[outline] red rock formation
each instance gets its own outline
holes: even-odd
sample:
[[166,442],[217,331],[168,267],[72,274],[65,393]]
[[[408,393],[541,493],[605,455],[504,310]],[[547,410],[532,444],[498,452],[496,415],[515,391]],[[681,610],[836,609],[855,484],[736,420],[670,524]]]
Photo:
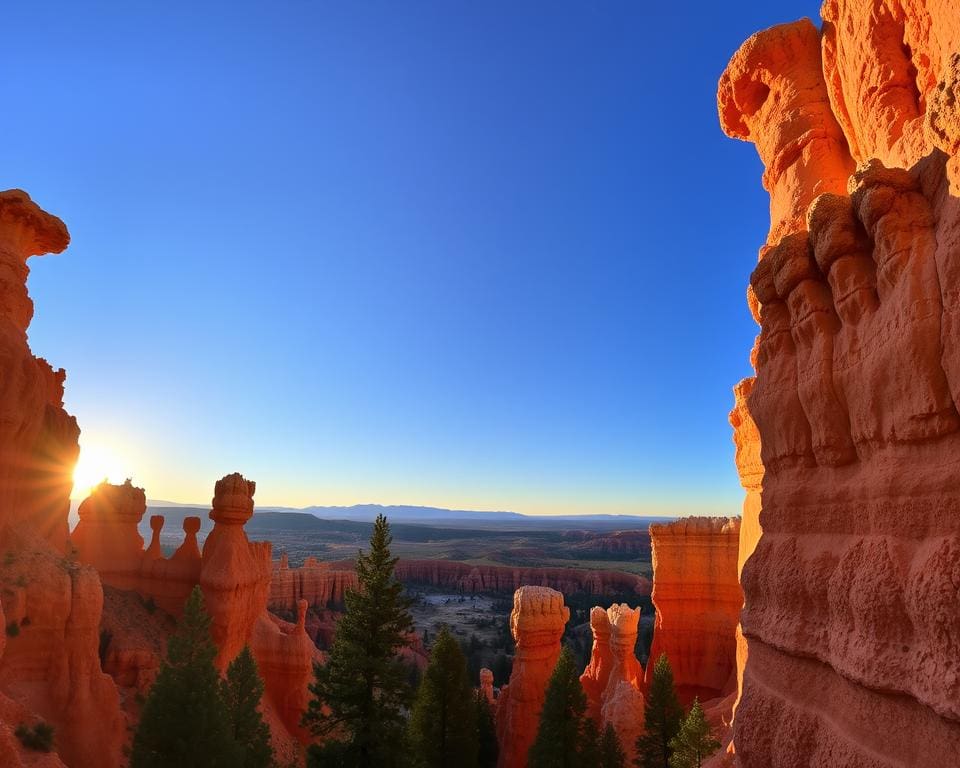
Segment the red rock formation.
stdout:
[[250,543],[242,527],[252,515],[255,484],[235,472],[217,481],[210,514],[215,526],[204,542],[200,582],[207,608],[212,618],[212,634],[218,649],[217,663],[223,669],[250,640],[256,620],[266,609],[270,578],[270,557],[271,545],[267,542]]
[[535,738],[546,690],[546,686],[560,653],[560,641],[569,616],[569,609],[565,607],[562,594],[549,588],[536,586],[523,586],[516,590],[510,621],[511,632],[516,643],[516,650],[509,684],[501,689],[497,711],[497,730],[499,746],[498,768],[523,768],[527,763],[527,754]]
[[606,532],[580,531],[569,531],[564,533],[564,538],[572,542],[572,549],[593,555],[600,554],[608,554],[620,557],[641,557],[649,555],[651,547],[649,533],[644,530],[625,530]]
[[94,488],[89,497],[81,503],[78,510],[79,520],[71,535],[71,540],[81,561],[95,566],[103,583],[122,589],[136,589],[139,585],[139,579],[144,543],[137,526],[146,510],[146,498],[143,488],[135,488],[129,479],[122,485],[114,485],[104,482]]
[[644,712],[644,699],[641,690],[643,683],[643,671],[634,653],[637,638],[640,609],[630,609],[626,604],[615,604],[606,610],[596,607],[591,610],[590,621],[593,637],[591,659],[580,680],[586,694],[588,703],[587,714],[595,719],[601,732],[608,724],[613,726],[625,751],[628,764],[632,764],[636,740],[642,731]]
[[738,518],[706,518],[690,517],[666,524],[650,524],[653,548],[654,587],[652,596],[656,615],[650,658],[655,659],[665,652],[674,671],[674,678],[681,701],[688,704],[696,696],[705,701],[730,692],[735,684],[736,656],[736,629],[743,600],[737,572],[740,525]]
[[25,334],[34,310],[26,288],[28,257],[65,249],[69,239],[63,223],[38,208],[23,191],[14,190],[0,193],[0,357],[4,373],[0,387],[0,563],[0,590],[8,623],[16,623],[19,633],[8,639],[0,663],[1,718],[13,717],[0,728],[5,734],[19,722],[34,722],[38,717],[54,725],[56,750],[67,764],[109,768],[120,764],[124,725],[114,684],[101,670],[97,652],[103,595],[95,570],[80,565],[65,554],[72,469],[78,453],[78,430],[75,420],[63,410],[64,373],[31,354]]
[[[428,585],[465,593],[490,592],[512,592],[524,585],[547,586],[567,594],[582,593],[601,595],[635,594],[646,595],[650,593],[650,582],[641,576],[620,571],[553,568],[516,568],[504,566],[479,566],[451,560],[408,560],[400,559],[395,570],[398,580],[404,583]],[[311,607],[320,608],[342,605],[345,590],[357,587],[352,561],[321,562],[309,556],[301,568],[289,568],[285,560],[273,563],[269,605],[274,610],[293,610],[298,600],[305,599]]]
[[495,706],[494,684],[494,676],[492,670],[485,668],[481,668],[479,675],[480,685],[479,690],[490,705]]
[[[952,459],[960,445],[960,352],[957,345],[960,305],[960,120],[956,99],[960,85],[960,15],[952,0],[826,0],[821,63],[808,69],[822,71],[833,118],[846,141],[825,146],[825,166],[844,167],[849,153],[859,165],[828,189],[806,174],[803,157],[787,157],[794,170],[777,165],[767,149],[779,136],[805,131],[803,113],[785,110],[750,82],[768,84],[797,68],[781,64],[797,50],[784,41],[810,33],[808,21],[780,27],[752,37],[733,58],[719,86],[720,119],[728,134],[755,142],[768,171],[782,179],[796,204],[786,218],[773,202],[771,235],[751,282],[761,307],[756,381],[738,408],[739,424],[754,420],[758,433],[740,441],[762,449],[762,531],[742,571],[744,594],[741,696],[733,726],[738,760],[743,767],[953,765],[960,750],[960,519],[953,511],[960,494]],[[756,489],[756,468],[740,467],[745,488]],[[779,111],[781,125],[754,121],[753,114]],[[759,40],[768,49],[759,65],[750,63]],[[807,95],[821,89],[807,78],[802,81]],[[752,89],[765,99],[742,98]]]

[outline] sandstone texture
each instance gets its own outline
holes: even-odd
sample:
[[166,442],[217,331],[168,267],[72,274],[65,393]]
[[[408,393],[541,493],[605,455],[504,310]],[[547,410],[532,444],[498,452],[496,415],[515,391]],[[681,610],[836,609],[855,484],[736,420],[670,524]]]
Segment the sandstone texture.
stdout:
[[733,414],[738,469],[746,491],[740,559],[745,600],[738,659],[741,692],[733,724],[735,752],[741,766],[930,766],[956,764],[960,743],[960,489],[955,467],[960,443],[960,114],[960,10],[952,0],[825,0],[822,34],[806,19],[752,36],[732,58],[720,81],[717,106],[727,134],[754,142],[765,166],[764,183],[771,195],[771,229],[750,280],[748,299],[761,330],[751,358],[757,375],[738,385]]
[[728,694],[735,689],[736,679],[737,625],[743,600],[738,571],[740,520],[736,518],[713,518],[691,517],[664,524],[650,524],[650,531],[653,548],[654,587],[652,597],[656,613],[650,657],[653,661],[665,652],[671,664],[679,697],[687,707],[696,695],[702,702]]
[[[27,344],[27,331],[34,309],[27,292],[28,257],[62,251],[70,240],[63,222],[41,210],[22,190],[0,192],[0,358],[3,374],[0,384],[0,593],[7,630],[0,665],[0,755],[8,765],[33,764],[34,754],[23,754],[9,735],[16,726],[44,721],[54,726],[56,755],[67,765],[112,768],[120,765],[125,726],[116,686],[102,670],[98,656],[99,627],[104,595],[95,569],[77,562],[68,546],[68,516],[73,467],[79,452],[77,422],[63,409],[64,372],[33,356]],[[42,762],[56,766],[58,757],[50,756]]]
[[631,608],[625,604],[615,604],[607,609],[593,607],[590,616],[590,624],[593,635],[593,644],[590,662],[579,680],[586,694],[588,705],[587,714],[595,720],[601,733],[608,724],[614,727],[626,755],[628,764],[632,764],[636,740],[642,731],[644,714],[643,671],[634,653],[637,640],[640,610]]
[[515,591],[510,626],[516,648],[509,684],[501,689],[497,710],[497,731],[499,746],[498,768],[525,768],[530,747],[535,739],[548,682],[560,654],[561,638],[570,615],[560,592],[541,586],[523,586]]

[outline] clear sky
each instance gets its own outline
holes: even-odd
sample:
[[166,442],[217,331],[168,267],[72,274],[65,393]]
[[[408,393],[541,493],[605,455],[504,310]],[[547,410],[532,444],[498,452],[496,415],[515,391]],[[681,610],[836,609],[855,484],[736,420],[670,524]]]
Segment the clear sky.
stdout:
[[0,188],[21,187],[68,224],[74,241],[65,255],[32,260],[31,292],[38,308],[29,336],[35,353],[68,370],[66,406],[81,422],[85,475],[131,476],[153,499],[208,501],[216,478],[236,470],[258,481],[258,503],[293,505],[380,502],[547,513],[738,514],[741,500],[727,419],[734,383],[749,372],[748,353],[756,329],[745,306],[745,285],[768,224],[755,149],[722,136],[714,107],[717,78],[737,46],[757,29],[819,12],[810,0],[708,3],[588,2],[118,2],[12,3],[4,12],[3,140],[0,144]]

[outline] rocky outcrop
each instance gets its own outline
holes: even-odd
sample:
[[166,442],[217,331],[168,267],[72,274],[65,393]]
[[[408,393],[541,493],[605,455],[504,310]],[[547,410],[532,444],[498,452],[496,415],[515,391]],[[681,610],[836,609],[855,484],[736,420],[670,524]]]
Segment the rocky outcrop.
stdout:
[[596,606],[591,610],[590,623],[593,634],[593,644],[590,662],[580,678],[588,703],[587,714],[595,720],[601,732],[608,724],[614,727],[626,755],[628,764],[632,764],[636,740],[642,731],[644,712],[644,699],[641,690],[643,683],[643,671],[634,653],[637,638],[640,610],[630,608],[625,604],[614,604],[607,610]]
[[499,746],[498,768],[523,768],[527,763],[528,751],[535,738],[548,682],[560,653],[560,641],[570,614],[561,593],[546,587],[536,586],[523,586],[515,591],[510,626],[516,648],[509,684],[501,689],[497,710],[497,731]]
[[[115,685],[101,669],[98,656],[99,628],[103,597],[99,579],[94,569],[77,563],[67,550],[67,520],[72,470],[78,454],[79,427],[63,407],[64,372],[31,355],[25,335],[34,310],[26,288],[28,257],[64,250],[69,240],[64,223],[41,210],[23,191],[13,190],[0,193],[0,357],[4,374],[0,382],[0,591],[8,633],[0,664],[0,731],[6,734],[21,722],[31,724],[42,719],[55,727],[55,749],[66,764],[108,768],[120,765],[125,726]],[[6,756],[12,765],[17,765],[8,748]]]
[[[545,586],[567,594],[582,593],[596,595],[649,595],[650,582],[641,576],[620,571],[553,568],[518,568],[503,566],[479,566],[451,560],[422,560],[400,559],[395,568],[396,578],[404,584],[427,585],[464,593],[512,593],[521,586]],[[305,599],[312,608],[342,607],[344,592],[357,584],[352,561],[322,562],[308,556],[301,568],[290,568],[284,555],[273,564],[269,604],[275,610],[293,610],[298,600]]]
[[736,679],[737,627],[743,596],[738,577],[738,558],[741,520],[734,518],[702,518],[692,517],[665,524],[650,524],[653,546],[654,587],[652,597],[656,614],[650,658],[655,659],[665,652],[671,664],[678,693],[683,703],[689,704],[696,695],[704,701],[732,692]]
[[485,668],[481,668],[479,675],[479,679],[480,683],[479,690],[482,695],[491,706],[495,706],[494,679],[494,675],[491,669]]
[[[733,417],[741,478],[748,492],[750,534],[741,558],[745,607],[742,615],[741,694],[734,721],[734,746],[742,766],[892,766],[953,764],[960,749],[960,520],[960,490],[952,459],[960,445],[960,351],[957,344],[960,310],[960,125],[956,98],[960,84],[960,18],[954,3],[940,0],[826,0],[822,39],[807,20],[756,34],[735,54],[719,84],[720,123],[729,134],[755,143],[765,166],[764,183],[771,192],[771,231],[750,281],[761,333],[753,357],[756,379],[742,384]],[[808,134],[813,113],[827,141],[800,143],[792,153],[770,153],[787,136]],[[819,180],[808,173],[814,160],[823,171]],[[759,453],[762,464],[741,459]]]

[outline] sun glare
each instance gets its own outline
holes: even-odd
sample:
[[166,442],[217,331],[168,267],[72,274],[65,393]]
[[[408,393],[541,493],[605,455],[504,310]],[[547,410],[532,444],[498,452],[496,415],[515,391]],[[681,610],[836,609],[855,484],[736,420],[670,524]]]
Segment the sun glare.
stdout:
[[116,453],[100,445],[81,446],[80,455],[73,473],[73,498],[86,498],[94,487],[104,480],[114,483],[122,483],[128,476],[127,469],[122,461],[117,457]]

